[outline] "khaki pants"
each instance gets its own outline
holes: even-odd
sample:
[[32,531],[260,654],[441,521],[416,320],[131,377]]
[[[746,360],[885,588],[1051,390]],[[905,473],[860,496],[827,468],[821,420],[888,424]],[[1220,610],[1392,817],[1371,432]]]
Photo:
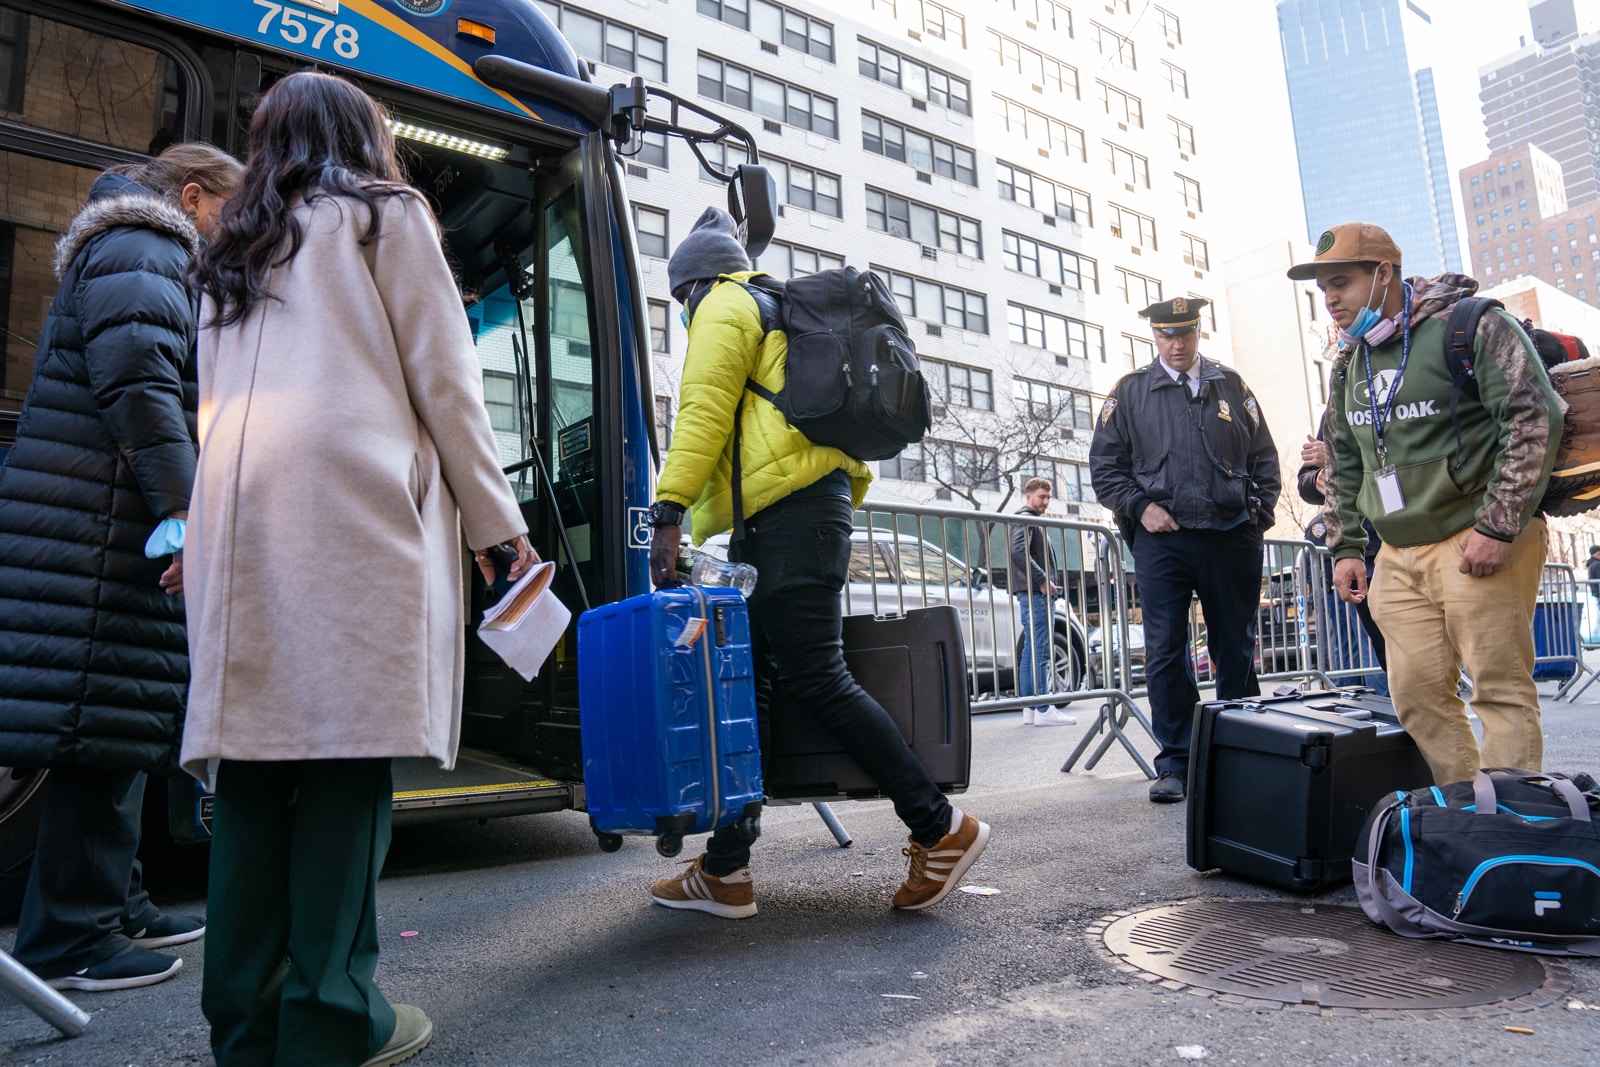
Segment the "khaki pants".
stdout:
[[[1470,528],[1437,543],[1401,548],[1385,544],[1379,552],[1370,595],[1371,612],[1386,638],[1391,695],[1401,723],[1414,738],[1439,784],[1469,780],[1481,766],[1541,769],[1543,744],[1538,696],[1532,675],[1535,653],[1531,627],[1548,539],[1545,523],[1536,516],[1513,543],[1506,567],[1483,579],[1460,573],[1458,568]],[[1459,668],[1464,667],[1473,683],[1472,707],[1484,726],[1481,752],[1457,691]]]

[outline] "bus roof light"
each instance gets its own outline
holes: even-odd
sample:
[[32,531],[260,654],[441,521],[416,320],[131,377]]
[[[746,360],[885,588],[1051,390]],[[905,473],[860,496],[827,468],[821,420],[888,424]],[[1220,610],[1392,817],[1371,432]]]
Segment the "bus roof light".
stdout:
[[465,18],[459,18],[457,22],[457,35],[464,38],[480,40],[490,45],[495,44],[496,32],[493,27]]
[[504,160],[509,154],[509,149],[473,140],[449,133],[396,120],[390,118],[389,127],[396,137],[436,146],[494,161]]

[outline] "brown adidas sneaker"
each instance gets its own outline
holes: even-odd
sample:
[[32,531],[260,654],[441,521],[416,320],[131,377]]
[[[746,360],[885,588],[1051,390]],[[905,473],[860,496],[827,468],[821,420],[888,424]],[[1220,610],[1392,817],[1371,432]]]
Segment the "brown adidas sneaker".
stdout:
[[958,885],[961,879],[984,851],[990,835],[990,826],[957,810],[958,827],[930,848],[922,846],[913,839],[903,853],[910,858],[909,874],[893,898],[893,907],[904,910],[920,910],[939,903]]
[[670,908],[697,910],[725,918],[738,919],[753,917],[757,912],[752,879],[748,867],[741,868],[721,878],[707,874],[702,868],[703,854],[685,862],[686,868],[679,876],[654,883],[650,892],[654,902]]

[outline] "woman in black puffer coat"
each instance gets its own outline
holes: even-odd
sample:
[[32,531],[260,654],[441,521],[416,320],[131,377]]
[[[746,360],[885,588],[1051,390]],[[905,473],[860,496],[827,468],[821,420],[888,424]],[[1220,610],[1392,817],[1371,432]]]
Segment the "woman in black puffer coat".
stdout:
[[58,988],[97,990],[151,984],[175,973],[182,961],[148,949],[199,938],[205,929],[199,919],[162,915],[142,892],[136,858],[145,775],[175,765],[188,677],[180,556],[145,557],[146,542],[163,519],[185,517],[195,469],[195,306],[184,280],[189,261],[242,174],[238,162],[216,148],[185,143],[147,163],[104,173],[58,243],[55,265],[60,282],[41,335],[14,446],[0,471],[0,767],[45,768],[38,846],[25,893],[13,956]]

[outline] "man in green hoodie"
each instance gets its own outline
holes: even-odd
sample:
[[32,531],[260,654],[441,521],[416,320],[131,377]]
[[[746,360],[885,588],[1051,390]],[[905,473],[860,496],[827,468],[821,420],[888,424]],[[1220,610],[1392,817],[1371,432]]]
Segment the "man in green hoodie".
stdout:
[[[1448,313],[1458,300],[1477,291],[1476,280],[1457,274],[1401,280],[1401,252],[1387,233],[1372,224],[1346,223],[1323,233],[1313,260],[1290,268],[1290,279],[1316,280],[1342,339],[1325,418],[1331,421],[1334,450],[1327,495],[1327,540],[1335,562],[1334,583],[1341,599],[1356,605],[1366,600],[1388,643],[1390,688],[1399,719],[1416,741],[1439,784],[1469,779],[1484,765],[1540,769],[1543,744],[1535,682],[1532,620],[1547,543],[1546,523],[1536,513],[1555,459],[1565,407],[1551,385],[1530,340],[1509,313],[1494,309],[1482,316],[1473,345],[1478,397],[1462,392],[1452,418],[1451,371],[1444,354]],[[1484,726],[1481,750],[1455,688],[1462,666],[1475,683],[1471,705]],[[1363,518],[1370,521],[1382,540],[1369,592],[1365,569]]]

